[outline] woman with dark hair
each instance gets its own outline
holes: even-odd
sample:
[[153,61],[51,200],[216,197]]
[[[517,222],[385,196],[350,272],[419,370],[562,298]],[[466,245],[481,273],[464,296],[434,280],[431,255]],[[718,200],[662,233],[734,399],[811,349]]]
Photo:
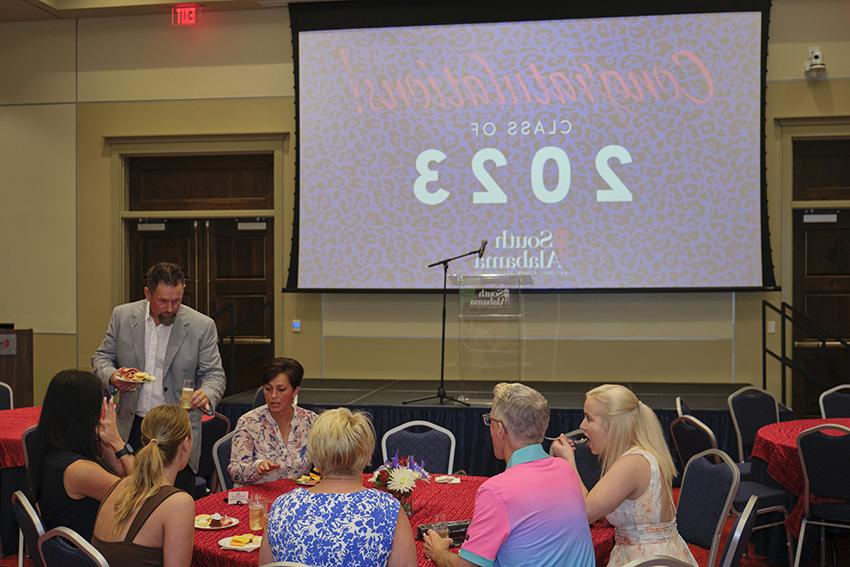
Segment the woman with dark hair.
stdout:
[[118,481],[108,492],[98,512],[92,543],[106,558],[110,565],[135,565],[177,567],[189,567],[192,558],[193,536],[194,501],[189,495],[173,486],[178,473],[188,462],[192,447],[191,428],[187,412],[176,405],[157,406],[146,414],[141,424],[142,448],[136,455],[134,472],[126,478]]
[[310,463],[306,458],[307,440],[316,414],[295,405],[295,399],[299,393],[304,371],[300,363],[293,358],[275,358],[265,369],[262,375],[263,391],[266,403],[240,417],[234,434],[228,471],[235,483],[242,485],[301,476],[309,471]]
[[63,370],[51,380],[46,393],[37,430],[34,435],[30,458],[30,479],[34,498],[39,505],[45,529],[61,526],[71,527],[86,539],[90,540],[99,503],[119,477],[132,473],[134,460],[131,450],[119,434],[116,423],[115,406],[104,394],[99,380],[89,372],[78,370]]

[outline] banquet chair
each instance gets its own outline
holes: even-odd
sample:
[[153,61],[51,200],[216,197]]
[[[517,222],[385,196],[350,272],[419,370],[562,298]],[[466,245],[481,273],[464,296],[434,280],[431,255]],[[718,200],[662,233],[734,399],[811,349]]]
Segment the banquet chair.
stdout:
[[681,486],[676,517],[678,531],[686,542],[710,550],[707,565],[714,566],[718,551],[721,532],[726,519],[732,506],[732,502],[740,481],[740,472],[728,455],[721,450],[710,449],[696,454],[687,462]]
[[[588,491],[592,490],[599,480],[601,476],[601,464],[599,458],[591,452],[587,443],[574,446],[576,466],[582,482]],[[580,436],[584,435],[581,429],[576,429],[564,434],[568,438]]]
[[263,388],[262,386],[257,389],[253,402],[252,409],[255,409],[261,406],[266,404],[265,397],[263,392]]
[[0,381],[0,410],[14,409],[13,397],[14,399],[13,391],[10,385],[4,382]]
[[691,457],[705,450],[718,448],[716,437],[710,428],[701,421],[694,417],[686,414],[675,419],[670,424],[670,434],[679,462],[679,470],[683,471]]
[[690,564],[674,558],[666,556],[655,556],[633,560],[622,566],[624,567],[691,567]]
[[72,565],[76,567],[109,567],[107,560],[101,553],[74,530],[66,527],[57,527],[41,535],[38,540],[38,548],[44,567],[62,567]]
[[753,529],[757,515],[754,510],[758,500],[756,496],[751,496],[741,513],[738,517],[733,527],[721,557],[719,567],[739,567],[743,555],[746,551]]
[[218,479],[217,484],[220,490],[228,490],[234,487],[234,483],[227,469],[230,461],[232,441],[235,432],[229,432],[214,443],[212,453],[216,472]]
[[777,402],[771,394],[763,390],[749,386],[741,388],[728,396],[727,403],[737,439],[738,455],[738,467],[741,472],[742,478],[747,479],[751,478],[751,455],[757,432],[762,426],[779,422],[779,414]]
[[[806,529],[809,524],[820,526],[821,546],[821,566],[825,561],[825,533],[827,527],[850,530],[850,483],[846,474],[850,467],[850,428],[836,424],[822,424],[799,433],[797,437],[797,446],[804,479],[803,499],[805,514],[802,521],[793,567],[799,566]],[[812,499],[839,499],[844,502],[818,502]],[[842,435],[829,435],[827,431]]]
[[[414,420],[402,424],[387,431],[381,438],[382,457],[385,463],[388,459],[388,455],[397,453],[401,456],[412,456],[418,462],[424,461],[423,467],[430,472],[451,474],[453,470],[456,442],[455,437],[451,431],[428,421],[420,420]],[[416,428],[421,431],[413,431],[412,428]]]
[[677,415],[677,417],[681,417],[684,415],[691,415],[692,413],[690,408],[684,401],[680,395],[675,398],[675,404]]
[[[33,446],[33,437],[39,425],[35,424],[26,429],[22,435],[21,440],[24,455],[25,469],[29,474],[30,452]],[[23,563],[24,547],[24,539],[23,530],[19,528],[18,557],[18,566],[22,567]]]
[[824,391],[819,398],[819,402],[821,414],[824,419],[833,418],[850,418],[850,384],[843,384]]
[[[11,498],[13,511],[20,529],[23,534],[23,541],[32,561],[34,567],[44,567],[38,549],[38,541],[40,537],[44,532],[42,521],[31,503],[25,494],[20,491],[15,491]],[[19,549],[19,564],[22,564],[22,550]]]
[[213,456],[215,443],[230,432],[231,428],[231,424],[230,419],[220,413],[216,412],[212,419],[202,422],[202,444],[198,468],[197,472],[197,476],[203,478],[207,486],[212,492],[216,491],[217,478],[215,464]]

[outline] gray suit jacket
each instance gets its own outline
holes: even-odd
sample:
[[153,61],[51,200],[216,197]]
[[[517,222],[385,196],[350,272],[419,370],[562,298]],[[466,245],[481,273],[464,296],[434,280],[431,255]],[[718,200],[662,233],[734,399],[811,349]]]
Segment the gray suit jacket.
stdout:
[[[156,378],[163,380],[165,398],[168,404],[179,404],[184,377],[193,376],[195,380],[195,388],[204,390],[213,409],[222,398],[226,385],[226,378],[222,367],[216,327],[212,319],[182,304],[177,314],[164,357],[164,376]],[[147,300],[115,306],[104,339],[90,360],[93,373],[108,387],[111,374],[119,367],[132,367],[144,369],[145,357],[144,347]],[[119,431],[126,440],[132,427],[139,391],[125,392],[120,394],[117,402]],[[190,467],[197,472],[201,446],[201,411],[189,411],[193,440]]]

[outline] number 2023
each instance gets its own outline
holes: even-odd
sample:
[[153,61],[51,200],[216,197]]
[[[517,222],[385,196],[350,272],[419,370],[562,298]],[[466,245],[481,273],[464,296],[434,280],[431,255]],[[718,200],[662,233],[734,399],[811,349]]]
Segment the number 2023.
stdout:
[[[566,197],[569,191],[571,182],[571,166],[569,158],[565,151],[555,146],[546,146],[536,151],[531,164],[531,184],[534,194],[541,202],[549,204],[558,203]],[[612,169],[609,164],[610,159],[616,159],[621,165],[633,162],[631,156],[627,149],[618,145],[608,145],[599,150],[595,159],[596,169],[609,188],[597,190],[596,197],[597,202],[632,202],[632,193]],[[504,167],[507,163],[505,156],[498,148],[482,148],[473,157],[471,162],[472,172],[485,190],[473,192],[473,204],[500,204],[507,203],[508,199],[506,194],[486,169],[487,162],[491,162],[497,167]],[[432,164],[439,164],[448,156],[438,149],[426,149],[418,155],[416,161],[416,169],[419,174],[413,185],[414,194],[419,201],[430,206],[441,204],[450,196],[450,192],[440,187],[432,191],[428,191],[428,184],[438,182],[438,171],[430,168]],[[549,159],[554,162],[558,170],[558,179],[554,188],[550,189],[546,187],[543,179],[544,169]]]

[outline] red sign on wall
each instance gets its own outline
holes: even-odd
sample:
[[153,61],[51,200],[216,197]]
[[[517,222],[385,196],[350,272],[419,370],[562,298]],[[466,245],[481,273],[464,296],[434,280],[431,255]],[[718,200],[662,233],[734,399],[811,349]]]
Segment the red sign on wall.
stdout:
[[199,24],[200,6],[197,4],[179,4],[181,5],[172,6],[172,26],[193,26]]

